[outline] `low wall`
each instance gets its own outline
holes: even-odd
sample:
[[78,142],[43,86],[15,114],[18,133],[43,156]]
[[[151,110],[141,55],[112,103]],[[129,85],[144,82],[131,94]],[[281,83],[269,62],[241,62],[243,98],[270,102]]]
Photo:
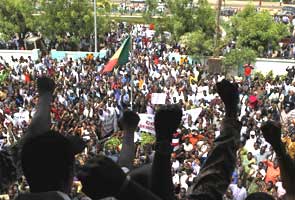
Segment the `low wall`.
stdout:
[[286,74],[286,68],[289,66],[295,66],[295,60],[285,59],[267,59],[259,58],[257,59],[256,60],[255,67],[254,71],[258,71],[266,75],[266,74],[272,70],[274,75],[282,75]]
[[72,51],[61,51],[51,50],[51,56],[53,59],[62,60],[65,58],[72,58],[74,60],[82,58],[84,58],[88,55],[86,54],[93,54],[95,58],[96,57],[99,56],[99,58],[104,58],[106,56],[107,52],[107,50],[105,49],[103,49],[98,52],[90,52]]
[[[295,66],[295,60],[285,59],[275,59],[257,58],[256,60],[255,67],[254,71],[258,71],[264,74],[266,74],[272,70],[274,75],[282,75],[286,74],[286,68],[289,66]],[[96,57],[99,56],[100,58],[104,58],[107,53],[107,49],[103,49],[98,52],[87,52],[65,51],[60,51],[52,50],[51,53],[51,57],[58,60],[63,60],[61,59],[68,58],[77,59],[86,57],[87,54],[92,54]],[[34,60],[38,60],[40,55],[40,51],[39,49],[35,49],[33,50],[0,50],[0,56],[1,56],[7,61],[11,61],[11,55],[15,58],[19,58],[22,56],[27,59],[29,55]],[[178,54],[177,53],[169,55],[171,60],[173,56],[178,62],[181,56]],[[192,61],[189,57],[189,61],[191,62]]]
[[11,57],[13,56],[15,58],[19,59],[21,56],[25,58],[26,59],[29,57],[27,56],[31,56],[32,60],[36,61],[37,60],[38,60],[40,55],[40,51],[39,49],[35,49],[33,50],[0,50],[0,56],[1,56],[7,61],[11,61]]

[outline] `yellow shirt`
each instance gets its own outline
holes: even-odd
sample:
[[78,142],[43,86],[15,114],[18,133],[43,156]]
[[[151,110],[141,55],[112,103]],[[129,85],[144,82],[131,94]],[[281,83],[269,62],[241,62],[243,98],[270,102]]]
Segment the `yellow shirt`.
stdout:
[[292,142],[291,138],[289,137],[284,137],[283,139],[282,137],[282,142],[286,144],[287,151],[291,158],[294,159],[295,157],[295,142]]

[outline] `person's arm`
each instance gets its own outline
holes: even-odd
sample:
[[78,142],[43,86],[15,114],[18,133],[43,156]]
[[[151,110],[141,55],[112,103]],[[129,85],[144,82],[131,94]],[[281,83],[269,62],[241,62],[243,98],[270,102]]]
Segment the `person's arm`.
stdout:
[[237,121],[237,107],[239,100],[238,91],[236,86],[227,81],[223,80],[222,82],[217,84],[217,90],[223,101],[225,105],[226,111],[226,116],[222,123],[220,136],[214,141],[213,147],[200,171],[199,175],[197,176],[196,181],[188,190],[188,199],[192,200],[196,199],[200,199],[213,200],[222,199],[223,194],[225,193],[231,181],[231,177],[235,167],[236,159],[236,152],[239,146],[240,138],[241,123]]
[[294,162],[287,153],[284,145],[282,141],[281,140],[281,129],[280,124],[274,122],[268,121],[261,128],[264,137],[267,142],[271,144],[275,152],[278,159],[280,170],[280,175],[282,179],[284,189],[286,190],[286,194],[287,200],[291,200],[295,199],[295,192],[294,188],[295,182],[295,164]]
[[171,158],[172,148],[171,143],[173,134],[176,130],[180,124],[182,116],[182,110],[178,106],[174,105],[167,105],[169,106],[164,106],[159,109],[156,113],[155,118],[156,142],[156,149],[154,158],[152,166],[151,187],[152,192],[159,196],[162,199],[168,200],[175,199],[174,192],[174,185],[173,187],[171,168],[172,167]]
[[43,77],[44,78],[39,78],[37,83],[38,85],[38,91],[40,96],[37,108],[37,111],[28,129],[28,133],[14,145],[13,145],[6,151],[0,151],[0,190],[8,186],[14,181],[16,181],[22,174],[20,171],[21,168],[20,165],[19,151],[21,150],[21,146],[26,138],[33,136],[33,135],[42,133],[45,131],[49,130],[50,126],[50,103],[52,98],[52,94],[54,90],[54,83],[51,79]]
[[28,128],[26,137],[30,137],[36,135],[41,134],[45,132],[50,130],[51,120],[50,110],[50,106],[53,96],[53,94],[55,86],[54,81],[49,78],[46,77],[42,77],[37,80],[37,84],[39,96],[39,98],[37,106],[37,110]]
[[123,137],[122,148],[118,162],[121,167],[125,167],[131,170],[133,165],[133,161],[135,157],[135,150],[134,137],[134,133],[136,129],[140,119],[138,115],[135,112],[131,111],[125,111],[121,120],[120,121],[120,125],[122,126],[124,133]]

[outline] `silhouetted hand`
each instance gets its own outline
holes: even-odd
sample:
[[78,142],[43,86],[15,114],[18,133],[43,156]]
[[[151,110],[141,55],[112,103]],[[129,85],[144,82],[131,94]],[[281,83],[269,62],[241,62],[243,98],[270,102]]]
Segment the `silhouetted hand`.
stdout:
[[82,186],[82,191],[88,196],[92,199],[99,199],[111,196],[116,196],[119,194],[121,186],[122,186],[126,178],[125,174],[118,165],[114,163],[111,159],[103,156],[98,156],[91,159],[82,167],[78,173],[78,178],[81,182],[83,187]]
[[238,85],[234,83],[230,83],[230,82],[224,79],[216,84],[216,88],[218,93],[225,105],[226,113],[228,115],[232,116],[232,117],[236,116],[238,108],[239,98]]
[[123,130],[129,133],[134,132],[136,129],[140,120],[139,116],[134,112],[129,110],[128,110],[124,112],[122,118],[120,120],[120,125]]
[[163,106],[156,112],[154,126],[155,124],[156,137],[158,142],[161,141],[169,141],[172,139],[172,135],[176,130],[179,126],[182,118],[182,112],[181,108],[177,105],[166,105],[164,106]]
[[47,77],[42,77],[38,78],[37,82],[37,86],[39,95],[41,95],[45,93],[49,93],[51,94],[53,93],[55,88],[55,84],[53,80]]
[[271,121],[267,121],[266,123],[262,124],[261,129],[261,130],[266,141],[271,144],[274,149],[278,147],[280,147],[281,141],[281,127],[280,123],[275,122]]

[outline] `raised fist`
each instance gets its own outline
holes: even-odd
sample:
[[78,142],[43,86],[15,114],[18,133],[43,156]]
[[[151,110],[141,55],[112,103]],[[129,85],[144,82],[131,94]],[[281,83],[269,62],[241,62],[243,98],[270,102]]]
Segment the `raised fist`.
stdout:
[[261,130],[266,141],[271,144],[274,149],[278,147],[281,143],[281,127],[280,123],[275,122],[271,121],[267,121],[266,123],[262,124],[261,129]]
[[182,117],[182,112],[181,108],[177,105],[164,105],[156,112],[154,126],[155,124],[155,128],[157,141],[161,141],[165,140],[165,141],[169,140],[169,143],[172,138],[172,134],[175,133],[176,129],[179,127]]
[[55,84],[53,80],[47,77],[40,77],[39,79],[38,77],[37,83],[38,93],[41,95],[45,93],[49,93],[51,94],[53,93],[55,88]]
[[78,172],[78,178],[81,182],[83,187],[82,186],[82,191],[88,196],[92,199],[99,199],[112,196],[116,196],[119,194],[121,186],[122,186],[126,178],[125,174],[117,164],[116,164],[110,159],[104,156],[96,156],[88,161]]
[[129,110],[128,110],[124,112],[122,117],[119,122],[120,125],[123,130],[127,132],[134,132],[136,129],[140,120],[139,116],[134,112]]
[[237,84],[233,83],[231,83],[225,79],[220,82],[216,84],[216,88],[218,93],[225,105],[226,111],[227,113],[236,114],[237,112],[239,100],[239,95],[238,88]]

